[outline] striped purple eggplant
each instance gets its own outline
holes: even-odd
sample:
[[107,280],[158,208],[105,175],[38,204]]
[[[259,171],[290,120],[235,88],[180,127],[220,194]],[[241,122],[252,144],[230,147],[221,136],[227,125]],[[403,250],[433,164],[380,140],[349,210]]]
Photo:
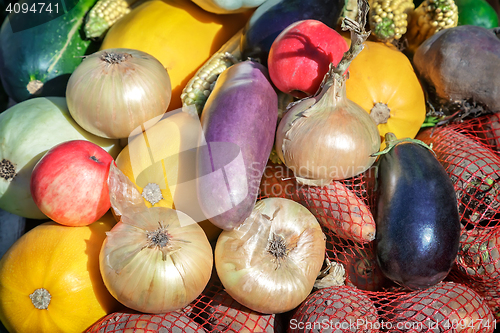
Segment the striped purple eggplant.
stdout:
[[206,144],[199,147],[197,155],[197,185],[198,199],[203,213],[213,224],[225,230],[231,230],[240,224],[250,215],[258,196],[260,182],[273,145],[278,116],[278,104],[277,95],[269,80],[267,69],[258,63],[250,61],[243,61],[230,67],[221,74],[217,80],[214,89],[207,100],[201,116],[201,122]]

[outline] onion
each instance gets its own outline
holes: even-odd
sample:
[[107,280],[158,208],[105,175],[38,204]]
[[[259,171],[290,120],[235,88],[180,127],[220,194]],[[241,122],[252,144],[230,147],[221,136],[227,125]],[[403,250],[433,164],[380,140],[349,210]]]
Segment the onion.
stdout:
[[321,269],[325,254],[325,237],[319,224],[313,215],[303,206],[292,200],[281,198],[268,198],[257,202],[251,214],[241,225],[230,231],[223,231],[218,238],[215,250],[215,264],[218,275],[228,294],[241,304],[252,310],[263,313],[274,314],[288,311],[298,306],[309,294]]
[[171,87],[169,74],[158,60],[145,52],[129,49],[107,49],[95,53],[86,57],[72,74],[67,85],[66,94],[69,111],[77,123],[87,131],[95,135],[107,138],[127,138],[136,129],[141,130],[140,125],[151,126],[157,122],[166,111],[171,99]]
[[362,30],[363,24],[347,19],[343,20],[358,32],[353,33],[351,47],[346,53],[337,67],[332,63],[328,72],[325,77],[320,90],[315,96],[303,99],[291,105],[278,126],[276,137],[276,151],[282,162],[293,171],[298,182],[302,184],[321,186],[329,184],[333,180],[340,180],[350,178],[365,171],[374,163],[376,158],[370,155],[379,151],[381,140],[376,124],[366,112],[357,104],[347,99],[345,83],[346,77],[346,71],[353,58],[363,49],[363,43],[369,34]]
[[147,208],[142,197],[134,185],[113,163],[108,178],[112,208],[121,219],[107,235],[100,253],[100,270],[105,284],[110,293],[120,302],[131,309],[147,313],[162,313],[178,310],[189,304],[199,296],[209,281],[213,266],[213,256],[212,249],[202,228],[189,216],[179,211],[164,207]]

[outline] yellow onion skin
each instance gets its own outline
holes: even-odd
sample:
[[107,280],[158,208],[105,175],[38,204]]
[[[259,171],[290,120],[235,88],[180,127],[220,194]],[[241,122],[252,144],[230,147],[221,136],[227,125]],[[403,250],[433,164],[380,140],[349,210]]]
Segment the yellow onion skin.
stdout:
[[95,135],[107,138],[126,138],[135,130],[145,130],[140,126],[149,127],[155,124],[166,111],[171,99],[171,85],[168,73],[158,60],[145,52],[129,49],[106,49],[87,56],[72,74],[67,85],[66,94],[69,111],[77,123],[87,131]]
[[337,85],[337,82],[317,98],[309,98],[300,101],[285,114],[278,127],[276,137],[276,146],[278,155],[284,164],[293,171],[299,183],[319,186],[328,185],[331,181],[350,178],[364,172],[374,163],[376,158],[371,155],[379,151],[381,139],[375,123],[369,115],[358,105],[352,101],[347,99],[344,81]]
[[212,248],[202,228],[188,215],[168,207],[157,207],[147,208],[141,196],[132,182],[113,164],[110,169],[109,185],[112,208],[120,215],[120,220],[107,235],[100,252],[100,269],[104,283],[112,296],[127,307],[141,312],[155,314],[179,310],[195,300],[207,285],[213,269],[213,255]]
[[[241,225],[230,231],[223,231],[218,238],[214,253],[217,273],[227,293],[238,302],[254,311],[269,314],[283,313],[297,307],[311,292],[318,274],[321,269],[325,254],[325,237],[318,222],[308,209],[293,200],[281,198],[267,198],[257,202],[251,214]],[[281,259],[278,259],[269,246],[274,243],[280,249],[278,238],[286,248]]]

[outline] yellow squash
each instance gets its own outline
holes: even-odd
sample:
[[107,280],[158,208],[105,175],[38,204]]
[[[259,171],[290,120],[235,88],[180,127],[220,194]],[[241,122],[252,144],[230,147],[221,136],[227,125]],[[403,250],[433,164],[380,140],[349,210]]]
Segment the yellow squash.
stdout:
[[415,137],[425,119],[426,111],[424,92],[410,62],[406,56],[393,46],[379,42],[366,41],[364,50],[352,62],[349,69],[349,77],[346,83],[347,98],[358,104],[374,118],[378,124],[378,129],[382,139],[381,147],[385,147],[384,138],[386,132],[393,132],[398,138]]
[[[179,207],[175,207],[174,201],[182,204],[189,209],[196,204],[195,175],[195,153],[199,142],[202,128],[193,105],[192,106],[193,116],[185,112],[173,111],[164,115],[163,119],[139,135],[131,139],[127,145],[120,153],[116,159],[116,165],[136,186],[143,197],[147,207],[163,207],[179,209]],[[207,234],[209,240],[215,239],[221,230],[205,219],[200,224]],[[190,211],[183,211],[190,216]]]
[[101,49],[116,48],[126,48],[137,49],[150,54],[159,60],[167,70],[171,79],[172,95],[169,110],[180,108],[182,104],[180,97],[183,89],[189,80],[196,72],[198,68],[228,40],[245,25],[253,11],[237,14],[219,15],[205,11],[189,0],[157,0],[153,1],[147,1],[134,9],[128,14],[113,25],[104,38]]
[[99,268],[99,253],[107,232],[116,223],[109,211],[104,217],[89,226],[77,227],[63,226],[54,222],[48,222],[35,227],[19,239],[0,260],[0,319],[9,332],[66,333],[81,332],[103,316],[122,307],[108,292],[103,282]]

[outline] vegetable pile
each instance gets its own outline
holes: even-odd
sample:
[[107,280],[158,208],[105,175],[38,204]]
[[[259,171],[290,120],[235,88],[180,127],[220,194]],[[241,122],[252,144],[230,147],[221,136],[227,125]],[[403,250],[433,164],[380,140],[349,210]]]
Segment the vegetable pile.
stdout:
[[500,55],[497,0],[330,0],[326,1],[268,0],[80,0],[60,12],[55,3],[43,10],[34,0],[5,3],[0,40],[0,333],[9,332],[411,332],[494,332],[500,312],[500,76],[495,75]]

